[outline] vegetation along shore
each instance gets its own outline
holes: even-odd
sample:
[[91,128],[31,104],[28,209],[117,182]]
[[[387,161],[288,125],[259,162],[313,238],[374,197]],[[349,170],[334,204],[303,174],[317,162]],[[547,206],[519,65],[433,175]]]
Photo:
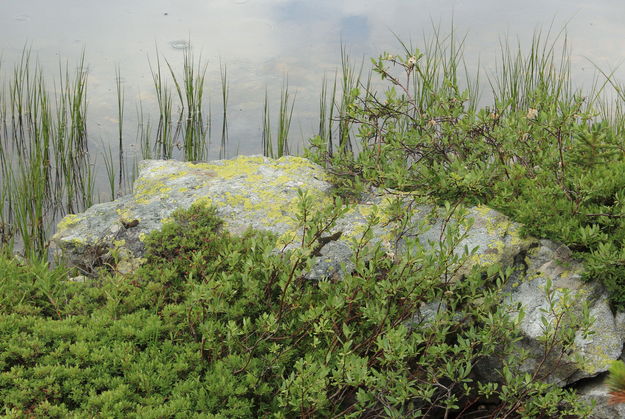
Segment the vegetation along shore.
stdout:
[[[341,51],[342,68],[321,83],[318,133],[301,153],[307,167],[322,167],[333,197],[321,200],[301,190],[288,215],[299,236],[289,238],[251,229],[236,235],[226,229],[215,205],[195,205],[164,220],[161,229],[143,237],[143,261],[129,270],[117,269],[115,248],[103,248],[98,269],[86,270],[47,259],[55,224],[66,215],[80,213],[98,202],[129,194],[141,159],[187,160],[195,172],[224,174],[227,163],[202,166],[210,147],[218,147],[222,158],[228,149],[228,69],[221,66],[220,113],[206,106],[205,65],[187,50],[180,75],[168,61],[158,58],[150,64],[159,111],[152,123],[139,109],[138,156],[124,155],[124,115],[127,111],[120,68],[117,72],[119,139],[96,156],[87,133],[88,82],[83,58],[75,71],[61,65],[59,79],[52,84],[27,51],[10,71],[0,65],[0,309],[0,414],[10,417],[295,417],[419,417],[442,418],[590,417],[592,408],[572,385],[549,381],[540,361],[534,371],[523,369],[528,356],[518,349],[523,311],[506,302],[506,285],[518,274],[498,263],[461,270],[476,251],[460,247],[471,221],[469,208],[491,208],[519,225],[518,241],[530,236],[565,245],[584,268],[582,279],[606,290],[613,313],[625,312],[625,88],[609,74],[598,69],[597,83],[585,91],[573,86],[565,34],[550,37],[538,32],[527,51],[503,45],[495,74],[486,74],[491,91],[479,92],[479,74],[470,74],[464,65],[462,42],[440,33],[417,46],[399,42],[398,53],[383,53],[368,66],[354,64],[346,50]],[[587,310],[566,310],[574,302],[549,285],[542,329],[543,359],[570,355],[576,339],[587,338],[593,319]],[[296,96],[285,79],[276,116],[266,95],[259,142],[266,157],[279,158],[294,151],[290,128]],[[394,253],[376,243],[377,226],[421,229],[412,223],[414,210],[436,207],[443,221],[439,237],[428,246],[416,240],[402,242],[402,251]],[[311,280],[309,273],[324,244],[340,241],[352,250],[339,279],[332,276]],[[375,194],[380,191],[395,197],[361,214],[366,221],[356,237],[332,234],[337,221]],[[609,377],[613,400],[623,400],[622,365],[616,362]],[[500,361],[488,377],[478,376],[477,367],[496,355]],[[410,322],[422,307],[435,307],[427,321]],[[143,221],[123,218],[123,228],[130,231]],[[102,169],[106,182],[98,183],[94,164]],[[288,189],[290,178],[279,179]]]

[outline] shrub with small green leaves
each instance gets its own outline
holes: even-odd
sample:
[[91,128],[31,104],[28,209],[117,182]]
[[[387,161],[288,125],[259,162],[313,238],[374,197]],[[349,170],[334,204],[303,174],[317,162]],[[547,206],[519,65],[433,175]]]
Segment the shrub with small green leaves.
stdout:
[[333,148],[319,138],[313,139],[308,155],[332,171],[339,189],[349,191],[368,183],[429,196],[438,202],[482,203],[498,209],[525,226],[524,232],[538,237],[552,239],[567,245],[585,262],[587,279],[600,281],[608,288],[614,308],[625,309],[625,162],[624,117],[618,112],[610,116],[595,110],[603,105],[597,98],[600,92],[585,95],[571,88],[567,55],[559,60],[554,57],[555,45],[543,43],[537,36],[528,55],[504,49],[500,69],[491,81],[495,105],[477,109],[477,93],[470,83],[462,90],[459,69],[461,55],[452,42],[445,51],[445,43],[440,40],[426,52],[405,48],[405,56],[385,54],[373,62],[373,71],[389,84],[384,93],[368,88],[353,92],[347,119],[359,140],[357,156],[344,150],[332,153]]
[[[518,372],[524,357],[513,346],[518,338],[516,308],[506,306],[501,288],[509,274],[493,267],[486,272],[475,271],[461,280],[452,279],[472,253],[455,253],[468,222],[462,209],[449,206],[445,215],[449,222],[441,241],[432,248],[423,246],[417,239],[406,239],[401,255],[388,255],[372,242],[372,227],[354,239],[354,270],[337,279],[313,282],[304,278],[322,234],[330,230],[342,208],[329,208],[316,213],[311,200],[301,193],[298,216],[304,232],[301,249],[288,252],[276,251],[276,238],[268,234],[250,231],[237,238],[227,233],[211,208],[199,206],[173,214],[174,221],[146,238],[146,263],[132,275],[103,276],[89,283],[66,281],[61,270],[46,271],[43,265],[23,264],[13,259],[0,257],[1,301],[6,302],[0,311],[0,396],[2,413],[12,417],[309,417],[517,417],[586,417],[590,409],[578,403],[573,393],[541,382],[536,374]],[[496,355],[504,361],[496,382],[479,381],[473,369],[480,360]],[[566,350],[571,344],[558,336],[569,336],[575,322],[563,321],[548,343]],[[404,210],[399,224],[409,228],[410,216]],[[371,226],[381,221],[375,210],[369,220]],[[402,207],[395,204],[396,216],[401,217]]]

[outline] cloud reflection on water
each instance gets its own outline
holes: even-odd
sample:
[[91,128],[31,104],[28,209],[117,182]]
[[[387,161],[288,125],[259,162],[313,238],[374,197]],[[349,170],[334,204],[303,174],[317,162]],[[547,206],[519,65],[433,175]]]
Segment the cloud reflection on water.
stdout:
[[[172,40],[191,40],[194,53],[208,61],[208,78],[213,105],[219,106],[219,62],[227,64],[231,83],[230,114],[230,138],[240,143],[238,152],[253,153],[260,151],[259,143],[263,95],[267,85],[273,100],[277,100],[284,75],[288,74],[291,89],[297,96],[292,134],[294,138],[306,137],[315,132],[317,103],[323,73],[332,73],[339,64],[341,39],[347,44],[352,57],[358,60],[386,51],[399,50],[394,34],[416,46],[424,35],[431,34],[432,22],[447,30],[452,19],[459,35],[467,34],[465,49],[469,67],[475,68],[478,57],[484,68],[492,71],[500,40],[507,36],[527,46],[536,27],[548,28],[552,23],[556,31],[568,22],[568,37],[572,46],[573,77],[578,83],[589,85],[592,81],[592,67],[587,58],[610,71],[625,58],[625,27],[621,22],[625,12],[625,3],[614,0],[587,1],[575,0],[527,0],[523,2],[503,2],[499,0],[224,0],[201,1],[197,0],[112,0],[105,2],[70,0],[22,0],[2,2],[0,6],[0,46],[5,70],[16,61],[24,45],[30,44],[45,68],[55,75],[59,57],[75,61],[84,47],[89,65],[89,117],[100,124],[99,139],[115,138],[115,125],[109,122],[116,113],[114,90],[114,68],[118,63],[124,76],[129,119],[133,116],[134,100],[141,99],[147,109],[154,102],[147,56],[154,58],[155,46],[173,63],[180,63],[182,52],[171,47]],[[623,79],[623,70],[616,75]]]

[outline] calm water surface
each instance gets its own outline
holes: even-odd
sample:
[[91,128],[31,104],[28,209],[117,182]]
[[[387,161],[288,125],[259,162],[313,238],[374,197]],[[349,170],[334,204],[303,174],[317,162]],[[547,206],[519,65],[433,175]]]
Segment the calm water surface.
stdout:
[[[465,55],[470,69],[475,69],[479,60],[484,74],[493,70],[501,39],[507,36],[527,46],[535,29],[553,26],[556,32],[566,24],[572,51],[573,78],[579,85],[591,85],[594,70],[590,60],[608,71],[617,67],[625,57],[625,2],[613,0],[579,1],[575,0],[527,1],[475,0],[212,0],[53,0],[3,0],[0,4],[0,51],[5,74],[18,59],[24,46],[28,45],[52,78],[58,70],[59,59],[75,64],[84,48],[88,67],[89,134],[93,150],[116,142],[117,116],[115,89],[115,69],[119,64],[125,92],[127,156],[135,152],[136,108],[140,102],[145,110],[154,109],[155,101],[148,58],[154,60],[156,49],[176,67],[181,67],[184,48],[189,40],[193,54],[208,63],[207,81],[214,120],[221,110],[219,64],[226,64],[230,86],[228,155],[259,153],[264,93],[268,89],[275,121],[282,82],[287,75],[291,92],[297,94],[290,139],[298,144],[316,133],[318,101],[324,74],[332,78],[340,63],[340,47],[342,42],[356,62],[385,51],[400,52],[396,36],[417,46],[423,38],[431,36],[433,21],[446,31],[452,20],[458,34],[466,34]],[[219,149],[213,145],[209,157],[216,158]],[[623,69],[615,71],[618,79],[625,79]]]

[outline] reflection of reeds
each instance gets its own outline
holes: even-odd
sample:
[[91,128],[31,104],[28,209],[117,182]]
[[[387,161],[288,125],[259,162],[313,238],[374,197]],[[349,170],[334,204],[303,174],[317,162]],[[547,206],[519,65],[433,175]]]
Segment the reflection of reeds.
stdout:
[[137,138],[140,149],[142,159],[149,159],[153,158],[153,149],[150,138],[151,129],[150,120],[145,118],[142,104],[140,102],[137,109]]
[[[161,71],[161,58],[157,49],[157,56],[154,64],[150,64],[159,113],[159,120],[155,134],[151,133],[150,121],[144,117],[142,105],[138,111],[139,131],[137,136],[141,147],[141,154],[143,158],[155,157],[164,159],[179,158],[192,161],[206,159],[211,136],[211,122],[210,105],[208,109],[208,115],[204,115],[205,90],[207,65],[202,61],[201,57],[196,61],[190,50],[186,48],[183,58],[182,75],[177,74],[173,64],[165,60],[168,71],[168,75]],[[224,122],[226,117],[227,95],[227,78],[224,67],[222,71],[222,82],[226,85],[222,92],[224,103]],[[222,147],[224,150],[227,139],[227,122],[222,129]],[[176,104],[168,83],[167,76],[173,84],[178,102]]]
[[171,92],[164,78],[161,68],[160,57],[157,49],[157,56],[154,68],[150,62],[150,67],[154,84],[159,114],[159,120],[157,128],[155,143],[155,150],[157,155],[162,158],[168,159],[173,157],[173,149],[174,143],[173,139],[172,114],[172,97]]

